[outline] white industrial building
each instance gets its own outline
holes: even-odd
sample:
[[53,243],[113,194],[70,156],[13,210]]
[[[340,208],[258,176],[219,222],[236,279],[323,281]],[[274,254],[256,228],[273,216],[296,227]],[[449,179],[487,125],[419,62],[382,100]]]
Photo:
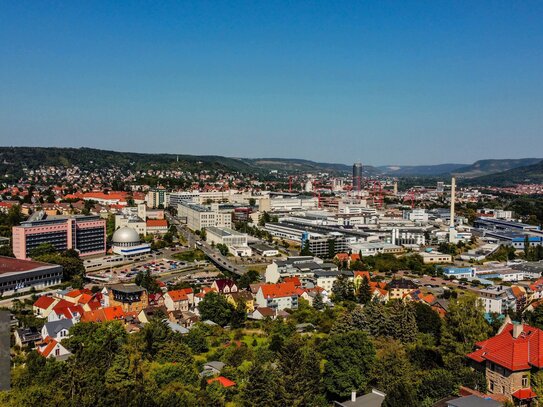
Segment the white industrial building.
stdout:
[[247,245],[248,238],[247,234],[240,233],[230,228],[222,227],[206,227],[207,242],[215,245],[222,244],[226,245],[231,253],[236,256],[244,257],[252,255],[252,249]]

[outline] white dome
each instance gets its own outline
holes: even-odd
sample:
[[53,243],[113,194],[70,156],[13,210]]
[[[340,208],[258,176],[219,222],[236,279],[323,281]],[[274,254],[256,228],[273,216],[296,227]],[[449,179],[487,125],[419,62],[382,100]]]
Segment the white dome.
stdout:
[[135,229],[126,226],[120,228],[113,233],[112,240],[113,244],[139,244],[140,240],[140,237],[138,233]]

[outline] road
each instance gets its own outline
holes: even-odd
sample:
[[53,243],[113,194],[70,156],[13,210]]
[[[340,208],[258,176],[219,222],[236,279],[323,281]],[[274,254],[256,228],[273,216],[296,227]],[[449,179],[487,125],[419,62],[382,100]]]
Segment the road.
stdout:
[[31,293],[29,294],[17,297],[0,300],[0,307],[4,307],[11,308],[12,305],[14,300],[18,300],[23,301],[26,299],[31,298],[33,295],[40,296],[51,294],[52,294],[58,291],[59,290],[50,290],[48,291]]
[[199,248],[215,265],[232,273],[239,275],[246,274],[247,270],[241,266],[232,264],[226,256],[223,256],[204,241],[201,240],[196,236],[181,225],[178,219],[174,218],[170,214],[166,214],[167,219],[171,224],[175,225],[178,231],[187,241],[188,246],[192,248]]

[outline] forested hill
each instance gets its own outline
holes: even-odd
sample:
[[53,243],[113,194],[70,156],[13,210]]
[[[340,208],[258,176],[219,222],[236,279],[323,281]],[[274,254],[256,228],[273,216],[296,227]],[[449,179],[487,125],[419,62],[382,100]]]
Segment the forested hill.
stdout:
[[530,183],[543,183],[543,161],[541,161],[536,164],[520,167],[497,173],[474,178],[464,181],[469,184],[484,186],[510,186],[521,183],[527,184]]
[[83,169],[90,170],[102,168],[117,167],[124,170],[171,169],[179,169],[188,171],[211,170],[217,170],[238,171],[244,173],[269,173],[272,169],[287,172],[310,172],[323,171],[337,173],[350,172],[350,166],[339,164],[318,163],[309,160],[268,158],[260,159],[235,158],[211,155],[197,155],[177,154],[120,152],[88,148],[23,147],[0,147],[0,174],[21,174],[23,168],[36,169],[42,166],[62,166],[66,167],[77,166]]
[[192,169],[204,164],[209,168],[217,169],[222,168],[243,171],[254,171],[254,167],[238,159],[218,156],[201,156],[169,154],[155,154],[124,152],[120,152],[88,148],[65,148],[23,147],[0,147],[0,163],[2,170],[19,167],[33,169],[43,166],[52,165],[61,165],[66,167],[75,166],[86,169],[103,168],[114,166],[125,169],[171,168]]

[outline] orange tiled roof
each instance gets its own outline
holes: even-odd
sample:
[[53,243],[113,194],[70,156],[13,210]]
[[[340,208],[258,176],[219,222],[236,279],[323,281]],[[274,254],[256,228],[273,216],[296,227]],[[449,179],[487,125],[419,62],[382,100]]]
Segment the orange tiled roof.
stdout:
[[298,295],[297,287],[292,283],[285,282],[285,283],[270,284],[262,285],[260,289],[261,289],[263,294],[265,298],[277,298]]
[[47,344],[44,348],[40,350],[40,348],[37,349],[38,353],[47,358],[51,353],[58,343],[57,341],[49,336],[48,336],[42,341]]
[[236,385],[236,383],[228,379],[223,376],[220,376],[215,378],[209,379],[208,378],[207,383],[210,384],[214,382],[218,382],[224,387],[231,387]]
[[188,301],[188,297],[186,292],[185,291],[181,289],[182,290],[176,290],[168,291],[167,293],[174,302],[184,301]]

